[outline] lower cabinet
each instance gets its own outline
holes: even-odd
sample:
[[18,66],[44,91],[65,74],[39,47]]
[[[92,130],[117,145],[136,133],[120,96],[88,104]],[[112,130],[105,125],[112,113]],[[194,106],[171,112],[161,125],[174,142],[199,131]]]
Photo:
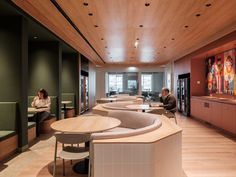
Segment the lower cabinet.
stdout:
[[236,134],[236,105],[224,104],[222,104],[222,111],[221,128],[222,128],[226,130],[235,134]]
[[192,98],[191,101],[191,116],[192,116],[199,119],[209,123],[215,126],[225,130],[232,133],[236,135],[236,105],[230,104],[214,101],[198,98]]

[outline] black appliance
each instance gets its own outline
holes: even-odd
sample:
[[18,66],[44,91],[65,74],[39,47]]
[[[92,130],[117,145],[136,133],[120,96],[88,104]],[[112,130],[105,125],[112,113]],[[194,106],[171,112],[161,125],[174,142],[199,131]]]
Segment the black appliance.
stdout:
[[180,75],[178,76],[177,87],[177,103],[178,111],[187,116],[191,115],[190,114],[190,75],[189,73],[187,74]]

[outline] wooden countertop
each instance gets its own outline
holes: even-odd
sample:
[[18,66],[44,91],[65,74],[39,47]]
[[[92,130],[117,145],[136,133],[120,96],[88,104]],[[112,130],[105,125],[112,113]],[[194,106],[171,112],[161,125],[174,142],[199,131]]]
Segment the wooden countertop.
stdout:
[[205,99],[203,100],[218,102],[226,104],[231,104],[236,105],[236,99],[222,98],[215,97],[211,96],[191,96],[191,99]]
[[[109,139],[93,140],[93,143],[127,143],[125,144],[129,143],[133,144],[134,143],[141,143],[145,144],[152,143],[159,141],[167,137],[181,132],[182,130],[179,126],[174,123],[174,121],[170,120],[170,119],[163,116],[160,116],[160,118],[162,122],[162,126],[155,130],[154,131],[138,135],[127,137],[113,139]],[[93,110],[102,111],[103,113],[106,112],[111,111],[109,110],[104,108],[100,105],[98,105],[94,107]],[[148,114],[146,113],[139,113],[142,114]]]

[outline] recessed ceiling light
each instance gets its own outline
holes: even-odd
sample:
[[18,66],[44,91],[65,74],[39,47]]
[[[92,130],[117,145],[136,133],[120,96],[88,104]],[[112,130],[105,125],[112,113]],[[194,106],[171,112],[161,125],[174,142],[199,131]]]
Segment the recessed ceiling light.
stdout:
[[146,8],[147,7],[150,6],[150,3],[145,3]]
[[202,15],[199,13],[194,16],[199,17]]
[[92,16],[93,16],[93,13],[90,13],[87,15]]
[[143,25],[139,25],[139,27],[143,27]]
[[88,3],[86,2],[83,3],[84,6],[88,6]]
[[38,36],[34,36],[33,39],[38,39]]
[[186,25],[183,27],[187,28],[190,26]]
[[209,3],[204,6],[209,7],[212,5]]
[[135,47],[136,48],[137,48],[139,43],[138,42],[137,40],[134,45]]
[[99,25],[94,25],[95,28],[99,27],[97,26]]

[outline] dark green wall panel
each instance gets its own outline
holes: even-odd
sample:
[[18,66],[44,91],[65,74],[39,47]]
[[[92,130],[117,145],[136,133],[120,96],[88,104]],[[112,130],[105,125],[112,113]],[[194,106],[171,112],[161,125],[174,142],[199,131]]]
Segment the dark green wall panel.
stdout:
[[25,18],[18,16],[1,16],[0,19],[1,23],[0,24],[0,80],[1,84],[0,91],[0,102],[18,102],[17,107],[17,128],[19,140],[19,144],[20,150],[24,149],[24,146],[28,144],[27,135],[27,84],[27,76],[28,68],[27,70],[28,52],[28,42],[27,25],[27,21]]
[[59,44],[55,42],[42,42],[38,43],[30,43],[29,46],[29,95],[35,95],[39,88],[44,88],[48,91],[49,95],[55,95],[55,97],[58,93],[58,89],[59,75],[58,77],[59,70],[58,65],[59,67]]
[[74,53],[69,54],[69,53],[67,54],[63,54],[62,57],[62,93],[75,93],[76,97],[76,113],[80,112],[78,110],[79,92],[79,60],[78,54]]
[[61,48],[59,42],[30,42],[29,45],[29,80],[28,95],[36,95],[37,91],[41,88],[43,88],[47,90],[49,95],[58,97],[57,110],[57,117],[59,117],[60,116],[59,111],[59,104],[61,100],[61,93],[60,95],[61,89],[60,87],[61,83]]
[[0,17],[1,21],[0,26],[0,79],[1,83],[0,92],[0,101],[19,101],[20,97],[21,73],[21,38],[21,18],[19,17]]

